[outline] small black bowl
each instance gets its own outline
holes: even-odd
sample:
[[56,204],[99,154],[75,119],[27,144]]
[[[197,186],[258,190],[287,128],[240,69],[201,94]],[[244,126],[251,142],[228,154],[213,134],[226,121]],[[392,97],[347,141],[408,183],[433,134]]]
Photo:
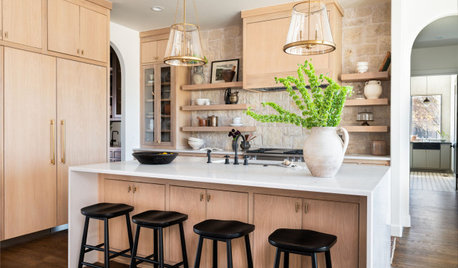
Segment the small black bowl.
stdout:
[[166,154],[163,153],[165,152],[134,152],[132,155],[142,164],[149,164],[153,165],[158,164],[168,164],[172,162],[177,156],[179,154],[171,152],[166,152]]

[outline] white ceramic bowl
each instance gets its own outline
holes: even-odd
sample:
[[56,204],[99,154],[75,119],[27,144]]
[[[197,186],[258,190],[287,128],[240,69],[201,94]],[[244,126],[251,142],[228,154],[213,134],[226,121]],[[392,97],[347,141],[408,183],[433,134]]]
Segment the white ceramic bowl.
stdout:
[[358,67],[357,70],[359,73],[364,73],[368,71],[368,67],[366,66],[364,67]]
[[195,141],[202,141],[203,143],[203,140],[198,138],[193,137],[189,137],[188,140]]
[[203,105],[207,105],[205,104],[209,103],[209,99],[201,98],[195,100],[196,105],[202,106]]
[[357,65],[358,67],[363,66],[368,66],[368,62],[357,62]]
[[188,140],[188,144],[191,145],[189,146],[195,150],[197,150],[201,148],[202,148],[203,144],[204,146],[204,142],[203,140],[199,141]]

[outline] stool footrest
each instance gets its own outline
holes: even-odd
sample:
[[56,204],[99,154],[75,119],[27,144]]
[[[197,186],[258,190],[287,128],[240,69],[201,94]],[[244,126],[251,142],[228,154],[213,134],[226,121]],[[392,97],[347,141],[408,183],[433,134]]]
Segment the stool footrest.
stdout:
[[81,264],[85,266],[96,268],[104,268],[104,266],[101,266],[86,262],[82,262]]
[[[129,254],[124,254],[127,252],[131,250],[132,249],[125,249],[125,250],[118,252],[110,250],[109,249],[109,253],[114,254],[109,256],[109,259],[115,258],[119,256],[128,257],[126,258],[131,258],[131,255]],[[95,246],[91,245],[84,245],[85,248],[89,248],[86,250],[85,249],[85,253],[95,250],[97,251],[104,252],[105,249],[101,247],[104,246],[104,243],[101,244]]]
[[94,250],[99,251],[105,251],[102,248],[102,246],[105,244],[103,243],[100,244],[95,246],[89,245],[85,245],[85,248],[89,248],[86,250],[85,249],[85,253],[87,253]]
[[[136,265],[140,264],[141,263],[145,262],[153,264],[159,264],[159,261],[156,261],[151,259],[149,259],[155,255],[153,253],[152,255],[145,257],[141,257],[137,256],[136,255],[135,260]],[[171,268],[176,268],[184,264],[184,262],[183,261],[173,265],[168,264],[164,264],[164,267]],[[138,261],[136,261],[136,260],[140,260]]]

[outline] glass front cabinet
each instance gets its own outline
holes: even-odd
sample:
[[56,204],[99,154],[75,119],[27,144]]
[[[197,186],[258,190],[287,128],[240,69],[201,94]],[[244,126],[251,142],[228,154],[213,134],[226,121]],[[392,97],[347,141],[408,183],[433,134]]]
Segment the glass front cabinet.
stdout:
[[142,145],[147,147],[166,148],[170,148],[174,147],[174,120],[173,107],[175,104],[173,100],[172,84],[174,73],[174,69],[167,65],[161,64],[146,65],[142,66],[142,76],[141,81],[142,85],[141,122],[141,133]]

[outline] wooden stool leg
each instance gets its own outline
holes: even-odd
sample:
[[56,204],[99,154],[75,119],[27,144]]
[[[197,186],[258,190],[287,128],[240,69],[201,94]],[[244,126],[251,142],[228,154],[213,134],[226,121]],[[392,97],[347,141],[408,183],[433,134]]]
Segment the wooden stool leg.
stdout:
[[140,227],[138,224],[136,230],[135,238],[133,246],[131,259],[130,268],[136,268],[136,260],[135,258],[137,254],[138,243],[139,241]]
[[217,240],[213,240],[213,254],[212,258],[213,266],[212,268],[217,268],[218,266],[218,257],[217,259],[218,251],[218,247],[217,242],[218,242]]
[[85,217],[85,222],[83,231],[83,235],[81,245],[79,259],[78,268],[82,268],[83,266],[82,262],[84,261],[85,249],[86,249],[85,246],[87,242],[88,229],[89,223],[89,217]]
[[314,253],[311,255],[312,261],[312,268],[318,268],[317,261],[316,253]]
[[284,254],[284,268],[289,268],[289,252],[285,251]]
[[329,250],[325,252],[326,266],[326,268],[332,268],[331,255]]
[[[153,254],[154,252],[153,260],[158,261],[158,246],[159,248],[158,241],[158,230],[156,229],[154,229],[154,250]],[[154,264],[154,268],[158,268],[158,264]]]
[[189,268],[188,264],[188,260],[186,248],[186,245],[184,232],[183,223],[180,223],[179,226],[180,232],[180,236],[182,251],[183,264],[184,268]]
[[232,252],[231,241],[232,240],[228,240],[226,241],[227,247],[227,261],[228,265],[227,268],[233,268]]
[[246,235],[245,238],[245,243],[247,256],[247,260],[248,268],[253,268],[253,263],[251,249],[249,237],[249,235]]
[[160,227],[158,231],[159,235],[159,266],[160,268],[164,268],[164,255],[163,238],[163,229],[161,228]]
[[126,222],[128,235],[130,250],[132,256],[133,243],[133,240],[131,224],[130,219],[129,213],[127,213],[126,216]]
[[105,268],[109,268],[110,266],[109,259],[110,261],[109,248],[110,250],[109,243],[109,228],[108,219],[104,219],[104,257],[105,261],[104,266]]
[[274,268],[279,268],[280,266],[280,262],[281,252],[279,248],[277,248],[276,251],[274,266]]
[[199,236],[199,240],[198,245],[196,256],[194,267],[195,268],[200,268],[200,262],[202,250],[203,242],[203,237],[201,236]]

